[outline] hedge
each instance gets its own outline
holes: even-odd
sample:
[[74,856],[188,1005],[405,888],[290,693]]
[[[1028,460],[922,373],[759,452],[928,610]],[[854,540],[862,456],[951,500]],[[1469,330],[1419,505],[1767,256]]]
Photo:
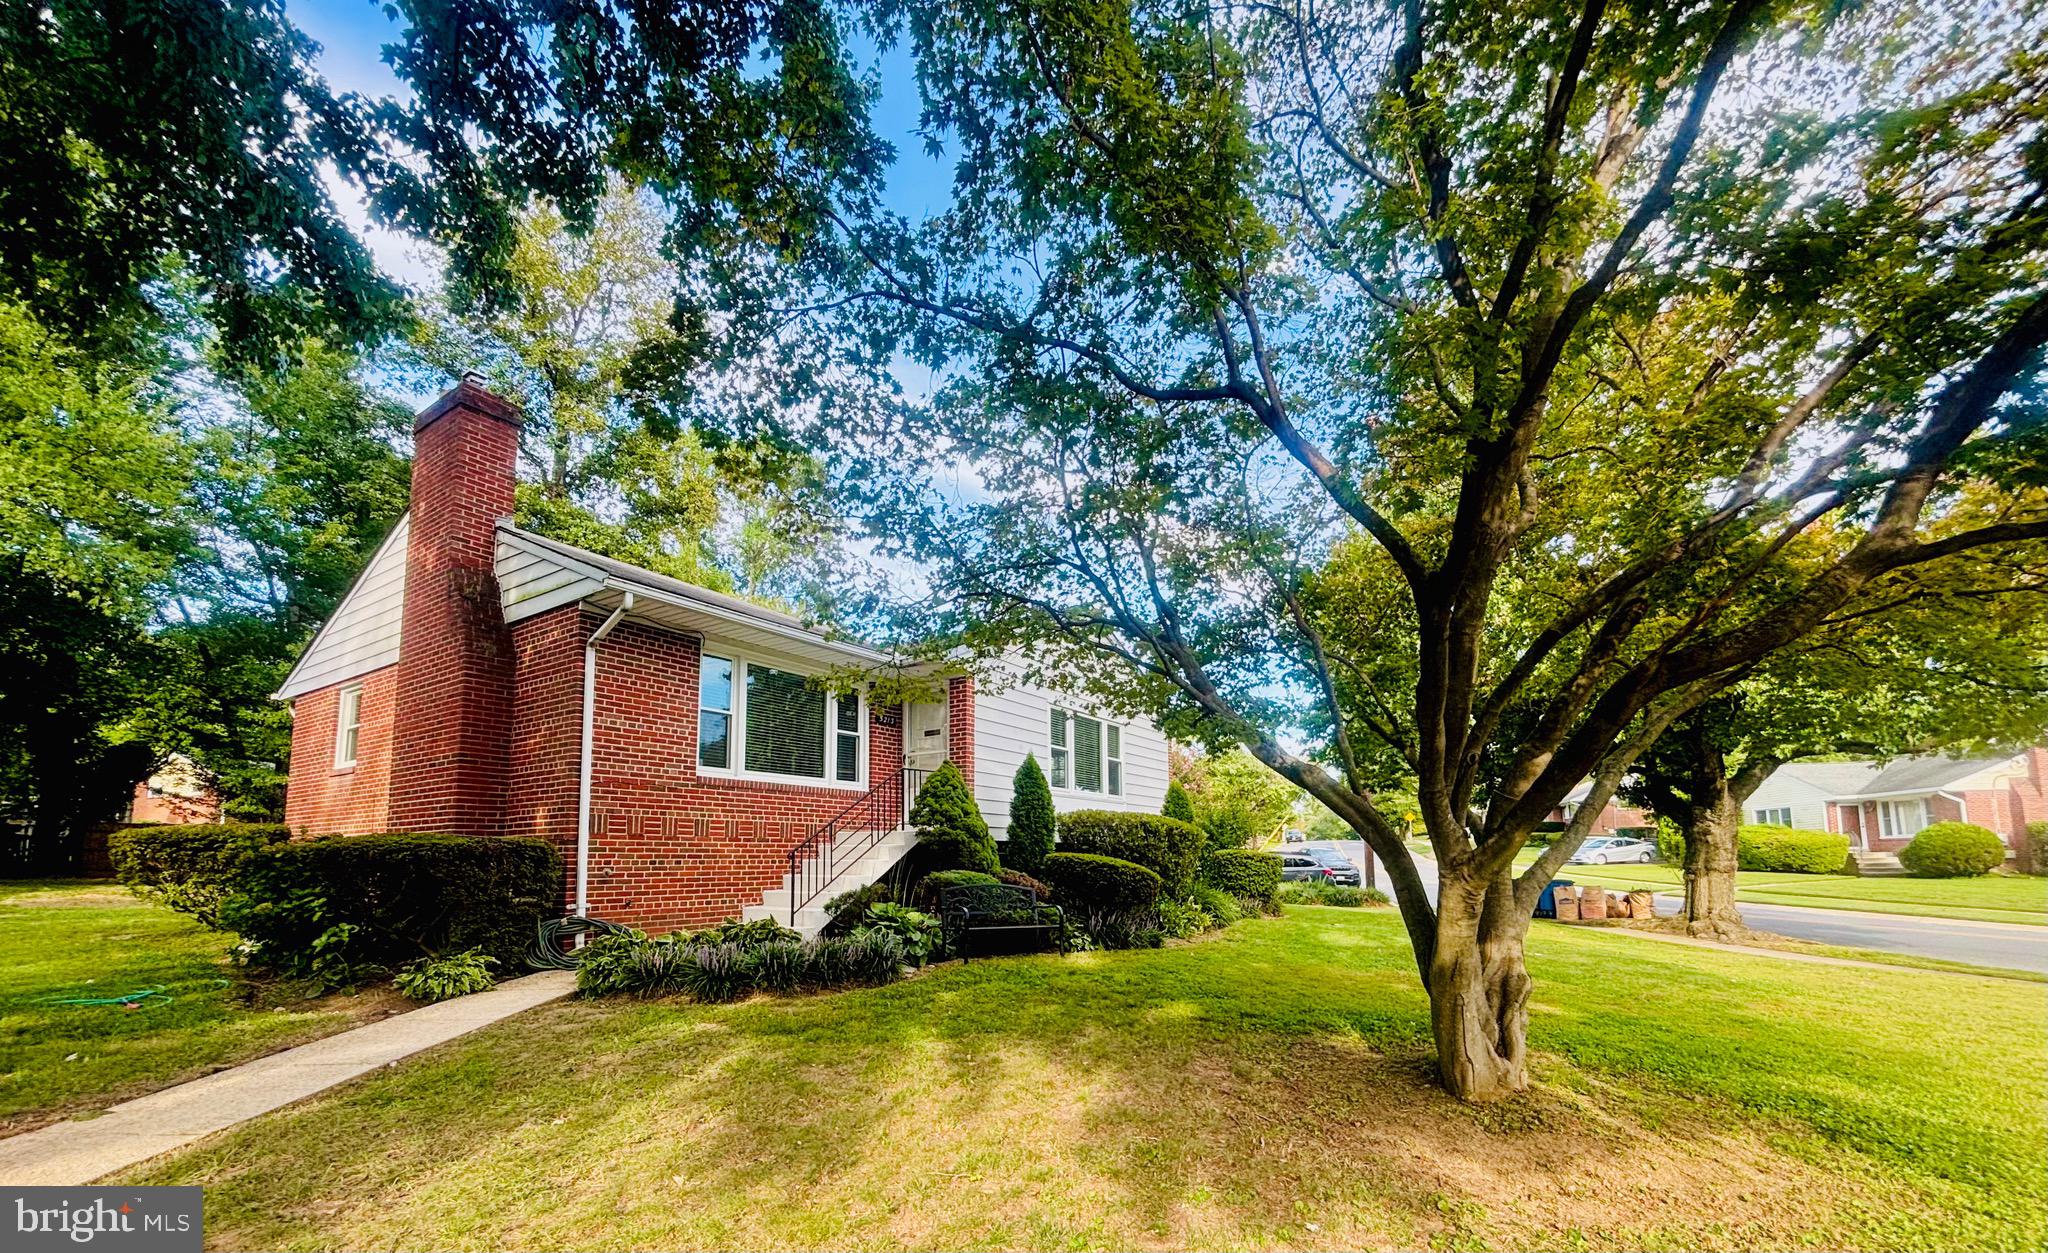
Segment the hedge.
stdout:
[[1058,852],[1046,858],[1041,876],[1053,889],[1056,901],[1065,908],[1084,913],[1118,913],[1150,908],[1159,898],[1163,884],[1159,875],[1147,867],[1113,857],[1086,853]]
[[1162,815],[1139,812],[1084,810],[1061,815],[1059,851],[1075,854],[1092,854],[1121,860],[1149,868],[1160,878],[1163,893],[1175,900],[1184,899],[1193,887],[1206,840],[1204,833],[1194,826]]
[[210,928],[221,928],[219,913],[222,903],[235,891],[238,877],[251,858],[265,847],[291,839],[291,829],[281,824],[213,824],[132,828],[114,833],[109,839],[109,856],[118,879],[142,896],[192,916]]
[[2016,857],[2016,868],[2020,873],[2033,876],[2048,876],[2048,820],[2030,822],[2026,825],[2024,839]]
[[1282,862],[1277,855],[1240,849],[1219,849],[1206,854],[1199,868],[1202,881],[1234,897],[1270,902],[1275,898],[1281,880]]
[[2001,865],[2005,859],[2006,847],[1997,835],[1983,827],[1958,821],[1945,821],[1932,824],[1920,831],[1899,854],[1900,862],[1912,876],[1927,878],[1970,877],[1987,873]]
[[1760,824],[1743,826],[1738,830],[1737,861],[1739,870],[1799,873],[1834,873],[1841,870],[1847,860],[1848,836],[1840,834]]

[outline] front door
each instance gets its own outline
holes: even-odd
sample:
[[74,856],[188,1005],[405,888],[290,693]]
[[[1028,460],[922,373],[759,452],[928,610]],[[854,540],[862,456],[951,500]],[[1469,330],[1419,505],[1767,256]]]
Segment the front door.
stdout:
[[948,706],[942,702],[911,702],[906,705],[904,759],[906,769],[927,772],[936,769],[948,759]]

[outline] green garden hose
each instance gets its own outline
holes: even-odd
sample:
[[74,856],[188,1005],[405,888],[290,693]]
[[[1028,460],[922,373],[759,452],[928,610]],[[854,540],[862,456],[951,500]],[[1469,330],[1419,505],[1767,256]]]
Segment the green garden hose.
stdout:
[[632,928],[598,919],[569,916],[558,919],[544,919],[538,924],[536,939],[527,952],[527,964],[534,969],[576,969],[577,960],[563,942],[576,935],[633,934]]

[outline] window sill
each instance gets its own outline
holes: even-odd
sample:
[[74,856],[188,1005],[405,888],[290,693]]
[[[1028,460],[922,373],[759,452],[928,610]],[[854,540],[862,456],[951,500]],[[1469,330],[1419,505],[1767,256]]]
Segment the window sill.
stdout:
[[350,763],[346,765],[338,765],[332,768],[331,775],[351,775],[357,771],[359,763]]
[[871,789],[867,781],[848,782],[753,772],[714,769],[699,767],[695,776],[701,781],[713,783],[742,783],[800,790],[826,790],[853,793],[865,793]]

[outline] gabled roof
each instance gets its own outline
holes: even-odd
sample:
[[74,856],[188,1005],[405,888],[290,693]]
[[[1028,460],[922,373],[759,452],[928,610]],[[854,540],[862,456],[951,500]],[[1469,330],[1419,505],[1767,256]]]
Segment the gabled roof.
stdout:
[[400,517],[329,617],[313,637],[273,697],[285,700],[354,678],[397,662],[402,614],[410,511]]
[[1803,783],[1814,789],[1833,796],[1854,792],[1865,786],[1882,768],[1876,763],[1864,760],[1837,762],[1792,762],[1780,767],[1772,776],[1772,780],[1788,779]]
[[1937,791],[1988,768],[2004,764],[2013,759],[2009,754],[1964,758],[1937,756],[1911,757],[1894,761],[1864,783],[1857,793],[1844,799],[1870,798]]

